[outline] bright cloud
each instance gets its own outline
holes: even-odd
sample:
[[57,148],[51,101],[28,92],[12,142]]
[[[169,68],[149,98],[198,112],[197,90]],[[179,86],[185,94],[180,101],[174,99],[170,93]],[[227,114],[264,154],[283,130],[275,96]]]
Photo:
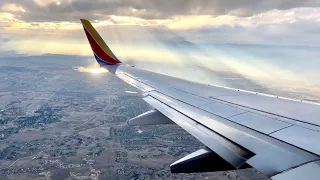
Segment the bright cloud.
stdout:
[[[58,6],[61,4],[61,0],[34,0],[34,2],[38,5],[43,7],[49,5],[50,4],[54,4]],[[72,0],[63,0],[69,2]]]
[[6,3],[1,6],[1,10],[6,11],[10,11],[14,12],[18,11],[25,12],[27,11],[22,7],[24,6],[10,3]]

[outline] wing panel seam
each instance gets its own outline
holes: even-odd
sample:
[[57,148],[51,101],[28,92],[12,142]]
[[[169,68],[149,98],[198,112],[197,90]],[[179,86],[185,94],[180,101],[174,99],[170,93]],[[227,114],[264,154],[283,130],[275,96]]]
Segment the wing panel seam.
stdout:
[[[290,127],[295,126],[294,124],[289,125],[291,126],[284,127],[280,129],[274,131],[268,134],[270,135],[277,132]],[[277,137],[277,139],[278,139],[278,138]]]
[[[227,103],[239,106],[253,110],[260,112],[261,112],[273,115],[284,118],[296,121],[307,124],[319,127],[318,125],[307,122],[292,118],[287,117],[282,115],[276,114],[261,110],[250,107],[249,107],[242,105],[241,105],[227,101],[219,99],[213,97],[210,99],[213,99],[217,101],[221,101]],[[252,113],[254,113],[253,111]]]

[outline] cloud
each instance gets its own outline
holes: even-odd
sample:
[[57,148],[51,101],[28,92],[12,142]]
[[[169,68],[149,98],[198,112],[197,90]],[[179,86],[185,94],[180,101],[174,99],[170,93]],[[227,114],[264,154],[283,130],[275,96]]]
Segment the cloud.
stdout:
[[[40,6],[44,7],[50,5],[50,4],[54,4],[58,6],[61,4],[61,0],[34,0],[34,4],[35,3]],[[64,1],[70,2],[73,0],[65,0]]]
[[[288,85],[293,90],[300,87],[306,87],[319,91],[320,81],[313,79],[319,76],[318,69],[319,65],[320,19],[320,0],[269,0],[265,1],[251,0],[123,0],[29,0],[0,0],[0,47],[1,55],[10,55],[14,52],[31,55],[48,53],[59,54],[88,56],[90,62],[95,62],[89,45],[85,37],[79,18],[89,19],[117,56],[124,62],[145,62],[139,63],[147,66],[153,62],[161,64],[161,69],[176,71],[174,64],[187,69],[195,64],[216,71],[234,73],[245,79],[251,80],[260,84],[282,86]],[[204,73],[199,79],[210,81],[212,77],[207,77]],[[188,71],[187,74],[193,78],[193,74]],[[89,70],[81,67],[79,71]]]
[[[79,22],[79,18],[86,18],[92,20],[95,27],[99,27],[116,26],[124,26],[143,26],[147,28],[156,28],[160,30],[167,29],[175,31],[191,41],[198,42],[206,41],[228,43],[244,43],[273,44],[278,43],[282,44],[299,43],[316,45],[319,38],[314,35],[318,30],[320,15],[320,8],[315,8],[318,4],[317,1],[289,1],[285,0],[279,1],[271,0],[262,2],[247,0],[230,1],[230,0],[199,1],[189,0],[163,1],[147,0],[125,0],[121,1],[113,0],[108,1],[100,0],[89,1],[81,0],[67,0],[63,1],[57,0],[36,0],[32,1],[16,0],[14,2],[7,0],[3,0],[0,4],[1,9],[0,16],[1,23],[0,28],[0,33],[37,35],[52,34],[62,37],[65,36],[73,36],[74,33],[80,34],[82,27]],[[132,36],[132,34],[141,35],[139,38],[143,38],[144,35],[140,33],[135,33],[134,28],[131,28],[132,32],[126,31]],[[301,8],[305,6],[315,6],[315,7]],[[276,10],[278,9],[289,9],[287,10]],[[133,37],[125,37],[129,39]]]
[[10,3],[6,3],[2,5],[1,8],[2,11],[16,12],[17,11],[26,12],[26,10],[22,7],[24,6]]
[[32,1],[16,0],[14,6],[12,5],[11,0],[2,0],[0,6],[10,3],[12,7],[1,9],[4,11],[8,12],[13,9],[24,9],[25,13],[17,13],[20,19],[27,22],[34,21],[40,22],[43,21],[77,21],[81,18],[87,18],[93,20],[105,20],[105,18],[111,15],[136,17],[144,19],[166,19],[175,16],[210,15],[214,16],[225,15],[231,15],[241,17],[247,17],[267,11],[275,9],[284,10],[303,7],[320,7],[320,2],[317,0],[307,0],[303,1],[299,0],[270,0],[266,1],[248,0],[214,0],[210,1],[206,0],[160,0],[122,0],[124,1],[111,0],[107,1],[103,0],[94,0],[90,1],[82,0],[36,0]]

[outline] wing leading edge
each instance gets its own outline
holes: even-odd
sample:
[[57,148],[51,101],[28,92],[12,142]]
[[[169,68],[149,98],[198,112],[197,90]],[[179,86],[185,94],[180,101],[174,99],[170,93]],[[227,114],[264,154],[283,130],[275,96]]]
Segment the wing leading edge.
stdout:
[[280,180],[297,178],[319,179],[320,175],[320,124],[317,119],[320,115],[320,104],[305,102],[258,93],[221,87],[205,85],[142,70],[122,64],[98,34],[89,21],[81,19],[87,37],[98,63],[126,82],[142,91],[145,99],[155,109],[128,121],[128,125],[165,124],[175,123],[202,142],[207,148],[201,149],[179,160],[171,165],[171,172],[178,173],[217,171],[253,167],[268,176]]

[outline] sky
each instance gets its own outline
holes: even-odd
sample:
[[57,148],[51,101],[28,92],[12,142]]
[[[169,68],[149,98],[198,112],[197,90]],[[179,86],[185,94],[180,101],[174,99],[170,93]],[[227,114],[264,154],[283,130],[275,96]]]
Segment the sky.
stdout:
[[[264,86],[283,88],[293,91],[303,92],[307,91],[315,95],[320,95],[320,81],[319,76],[320,58],[320,0],[269,0],[265,1],[251,0],[111,0],[0,0],[0,56],[24,55],[58,54],[87,56],[94,63],[91,50],[83,32],[79,19],[82,18],[90,20],[115,54],[124,62],[140,62],[140,67],[149,68],[148,64],[155,63],[156,71],[161,71],[158,63],[184,67],[200,66],[213,71],[226,72],[239,75]],[[211,81],[204,73],[196,77],[206,83]],[[183,75],[171,72],[177,76]]]

